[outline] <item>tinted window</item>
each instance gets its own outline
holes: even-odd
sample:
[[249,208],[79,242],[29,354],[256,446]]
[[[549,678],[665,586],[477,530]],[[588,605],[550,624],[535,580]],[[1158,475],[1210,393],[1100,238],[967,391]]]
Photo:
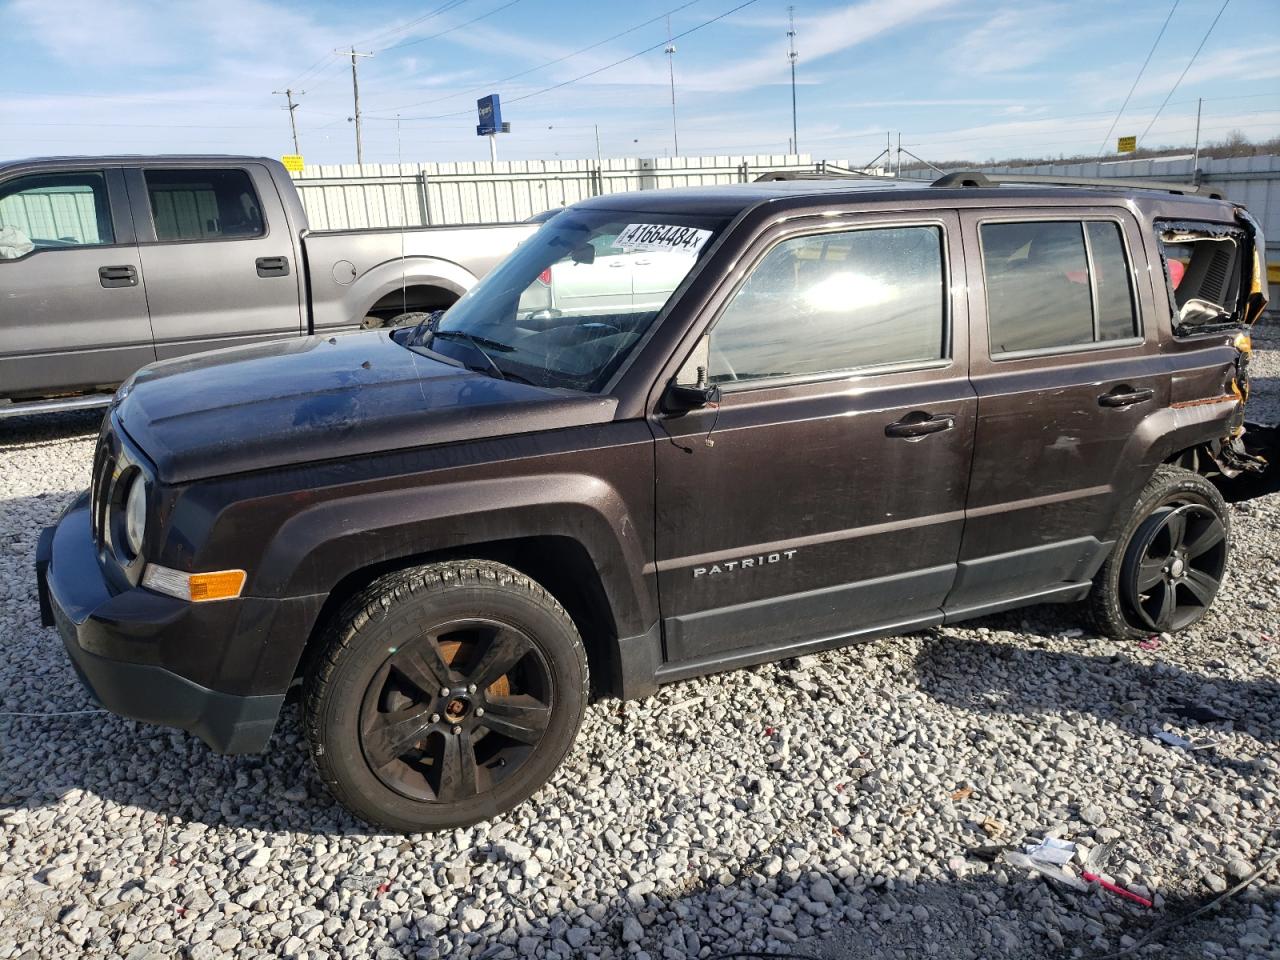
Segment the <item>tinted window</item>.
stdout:
[[1118,224],[1108,221],[1088,222],[1059,221],[984,224],[980,227],[986,286],[991,351],[993,355],[1131,338],[1137,335],[1137,323],[1127,262]]
[[711,333],[710,376],[713,383],[818,374],[883,365],[935,360],[944,356],[945,294],[941,229],[935,226],[911,226],[821,234],[783,241],[770,251],[733,298]]
[[47,174],[22,177],[0,186],[0,258],[15,258],[33,250],[113,243],[114,239],[105,178],[101,172],[79,172],[72,174]]
[[157,239],[161,241],[211,240],[262,236],[265,232],[261,209],[249,175],[245,170],[147,170],[145,174]]

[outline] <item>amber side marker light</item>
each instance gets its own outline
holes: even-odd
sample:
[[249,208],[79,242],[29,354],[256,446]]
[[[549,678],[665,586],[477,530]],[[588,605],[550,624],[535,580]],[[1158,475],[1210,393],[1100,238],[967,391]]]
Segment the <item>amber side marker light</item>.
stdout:
[[1233,345],[1238,352],[1248,355],[1252,353],[1252,346],[1251,335],[1244,333],[1240,333],[1234,338]]
[[230,570],[190,574],[150,563],[144,572],[141,584],[146,588],[177,598],[197,603],[236,598],[240,595],[247,577],[244,570]]

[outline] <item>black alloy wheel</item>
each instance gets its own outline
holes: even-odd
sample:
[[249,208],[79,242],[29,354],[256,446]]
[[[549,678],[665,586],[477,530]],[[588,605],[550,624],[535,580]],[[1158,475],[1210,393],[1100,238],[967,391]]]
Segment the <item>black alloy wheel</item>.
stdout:
[[348,600],[335,614],[308,666],[303,689],[303,717],[316,771],[340,803],[372,825],[407,832],[454,829],[498,816],[529,799],[551,777],[573,744],[589,699],[586,650],[575,623],[554,596],[525,574],[497,562],[459,559],[419,566],[385,575]]
[[362,755],[380,781],[400,794],[421,802],[463,803],[518,773],[547,731],[552,711],[552,685],[549,665],[528,636],[512,626],[485,619],[467,619],[440,623],[393,651],[368,684],[362,701],[360,731]]
[[1203,616],[1217,595],[1226,568],[1227,548],[1227,528],[1212,509],[1198,502],[1164,504],[1140,526],[1132,539],[1121,575],[1127,607],[1143,625],[1156,632],[1178,631]]

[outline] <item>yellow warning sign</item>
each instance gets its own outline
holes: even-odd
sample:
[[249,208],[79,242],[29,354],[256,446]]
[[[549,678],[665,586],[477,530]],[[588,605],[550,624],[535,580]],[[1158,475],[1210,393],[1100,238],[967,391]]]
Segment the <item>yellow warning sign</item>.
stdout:
[[1137,145],[1137,140],[1136,136],[1126,136],[1124,137],[1119,137],[1117,143],[1117,153],[1124,153],[1135,152]]
[[303,155],[285,155],[281,157],[281,161],[285,168],[290,172],[301,172],[304,166]]

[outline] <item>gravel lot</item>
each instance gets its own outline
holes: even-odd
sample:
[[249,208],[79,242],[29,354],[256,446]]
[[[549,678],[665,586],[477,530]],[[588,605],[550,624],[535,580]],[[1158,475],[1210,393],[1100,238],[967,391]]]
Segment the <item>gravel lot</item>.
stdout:
[[[6,645],[0,681],[0,958],[425,957],[581,956],[655,958],[767,949],[817,957],[1103,957],[1119,951],[1163,957],[1280,957],[1280,863],[1203,917],[1166,929],[1247,877],[1280,851],[1280,494],[1274,481],[1251,485],[1234,504],[1235,570],[1209,618],[1195,630],[1150,650],[1081,634],[1074,610],[1046,607],[670,687],[645,702],[596,704],[570,759],[548,788],[506,820],[450,834],[405,838],[372,834],[336,807],[311,776],[295,707],[288,706],[270,752],[262,757],[219,758],[192,737],[92,712],[53,631],[39,627],[32,562],[37,532],[87,480],[95,419],[79,416],[0,425],[0,633]],[[1090,846],[1113,840],[1106,873],[1125,886],[1154,892],[1154,910],[1100,892],[1076,893],[1005,863],[987,864],[969,851],[1047,832]],[[1280,425],[1280,340],[1258,335],[1252,419]],[[1230,720],[1195,724],[1172,711],[1178,698],[1211,706]],[[1207,743],[1190,751],[1156,741],[1157,730]]]

